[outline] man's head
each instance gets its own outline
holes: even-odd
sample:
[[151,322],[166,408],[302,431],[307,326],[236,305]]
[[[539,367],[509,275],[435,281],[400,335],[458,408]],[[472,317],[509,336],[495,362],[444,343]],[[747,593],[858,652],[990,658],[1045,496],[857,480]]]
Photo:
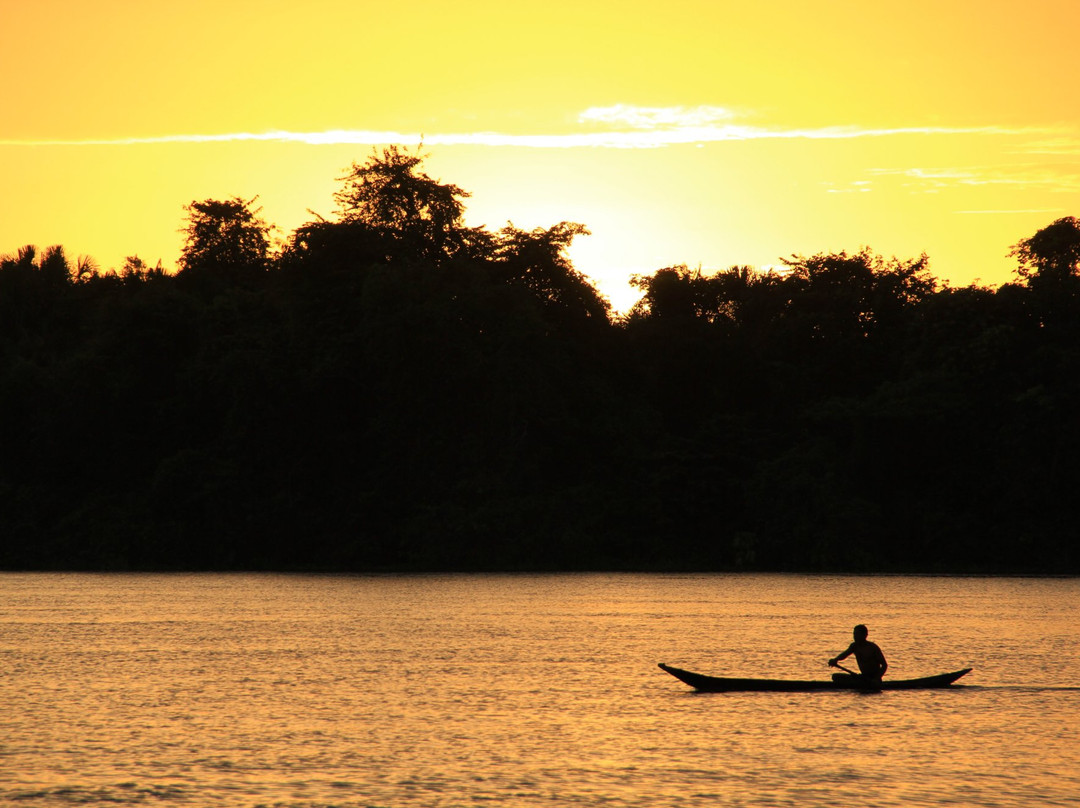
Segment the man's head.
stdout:
[[853,634],[855,641],[861,641],[866,639],[868,634],[868,630],[866,626],[862,624],[854,626]]

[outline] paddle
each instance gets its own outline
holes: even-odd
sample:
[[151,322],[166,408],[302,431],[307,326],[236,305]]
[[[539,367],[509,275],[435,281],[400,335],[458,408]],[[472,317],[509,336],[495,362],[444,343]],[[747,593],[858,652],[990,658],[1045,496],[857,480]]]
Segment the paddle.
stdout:
[[838,663],[834,663],[833,666],[839,668],[844,671],[850,674],[858,676],[859,674],[843,666]]

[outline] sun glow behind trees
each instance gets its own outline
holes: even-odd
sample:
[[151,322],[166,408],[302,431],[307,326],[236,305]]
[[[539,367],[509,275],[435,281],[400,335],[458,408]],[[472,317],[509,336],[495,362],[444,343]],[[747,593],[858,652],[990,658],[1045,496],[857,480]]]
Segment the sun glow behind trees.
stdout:
[[564,218],[583,222],[593,234],[573,246],[573,259],[625,310],[633,300],[627,278],[678,262],[718,269],[733,264],[769,265],[792,253],[872,247],[883,254],[929,254],[936,273],[956,284],[1005,281],[1011,270],[1007,247],[1049,220],[1075,211],[1080,189],[1080,108],[1063,78],[1075,72],[1073,35],[1080,7],[1065,0],[972,3],[919,0],[899,6],[854,4],[670,2],[661,14],[646,2],[548,3],[540,15],[529,6],[425,1],[377,8],[336,0],[311,0],[300,12],[289,4],[196,0],[179,6],[106,0],[89,6],[45,0],[11,6],[0,31],[0,72],[8,77],[0,126],[0,250],[56,243],[115,267],[131,252],[173,268],[179,256],[181,208],[195,199],[259,197],[267,218],[287,232],[332,206],[333,178],[376,145],[425,143],[435,175],[452,177],[473,192],[469,213],[473,225],[547,227]]

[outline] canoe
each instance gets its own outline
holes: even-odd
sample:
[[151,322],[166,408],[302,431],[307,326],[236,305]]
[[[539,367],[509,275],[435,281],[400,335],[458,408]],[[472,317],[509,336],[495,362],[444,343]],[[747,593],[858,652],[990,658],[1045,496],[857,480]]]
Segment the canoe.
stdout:
[[947,673],[915,679],[897,680],[886,679],[879,682],[869,682],[850,674],[834,674],[830,680],[789,680],[715,677],[683,670],[660,662],[658,667],[699,691],[710,692],[758,691],[797,692],[828,690],[856,690],[869,691],[943,688],[948,687],[973,669],[969,668]]

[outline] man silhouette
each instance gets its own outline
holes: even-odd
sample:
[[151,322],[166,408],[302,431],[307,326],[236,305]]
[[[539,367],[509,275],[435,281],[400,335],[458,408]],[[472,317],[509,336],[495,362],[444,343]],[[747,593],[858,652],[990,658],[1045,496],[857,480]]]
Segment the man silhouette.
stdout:
[[871,681],[879,682],[888,668],[888,664],[883,653],[877,644],[867,639],[868,631],[866,625],[855,625],[853,632],[854,640],[845,652],[828,661],[830,666],[838,666],[838,662],[854,654],[862,677]]

